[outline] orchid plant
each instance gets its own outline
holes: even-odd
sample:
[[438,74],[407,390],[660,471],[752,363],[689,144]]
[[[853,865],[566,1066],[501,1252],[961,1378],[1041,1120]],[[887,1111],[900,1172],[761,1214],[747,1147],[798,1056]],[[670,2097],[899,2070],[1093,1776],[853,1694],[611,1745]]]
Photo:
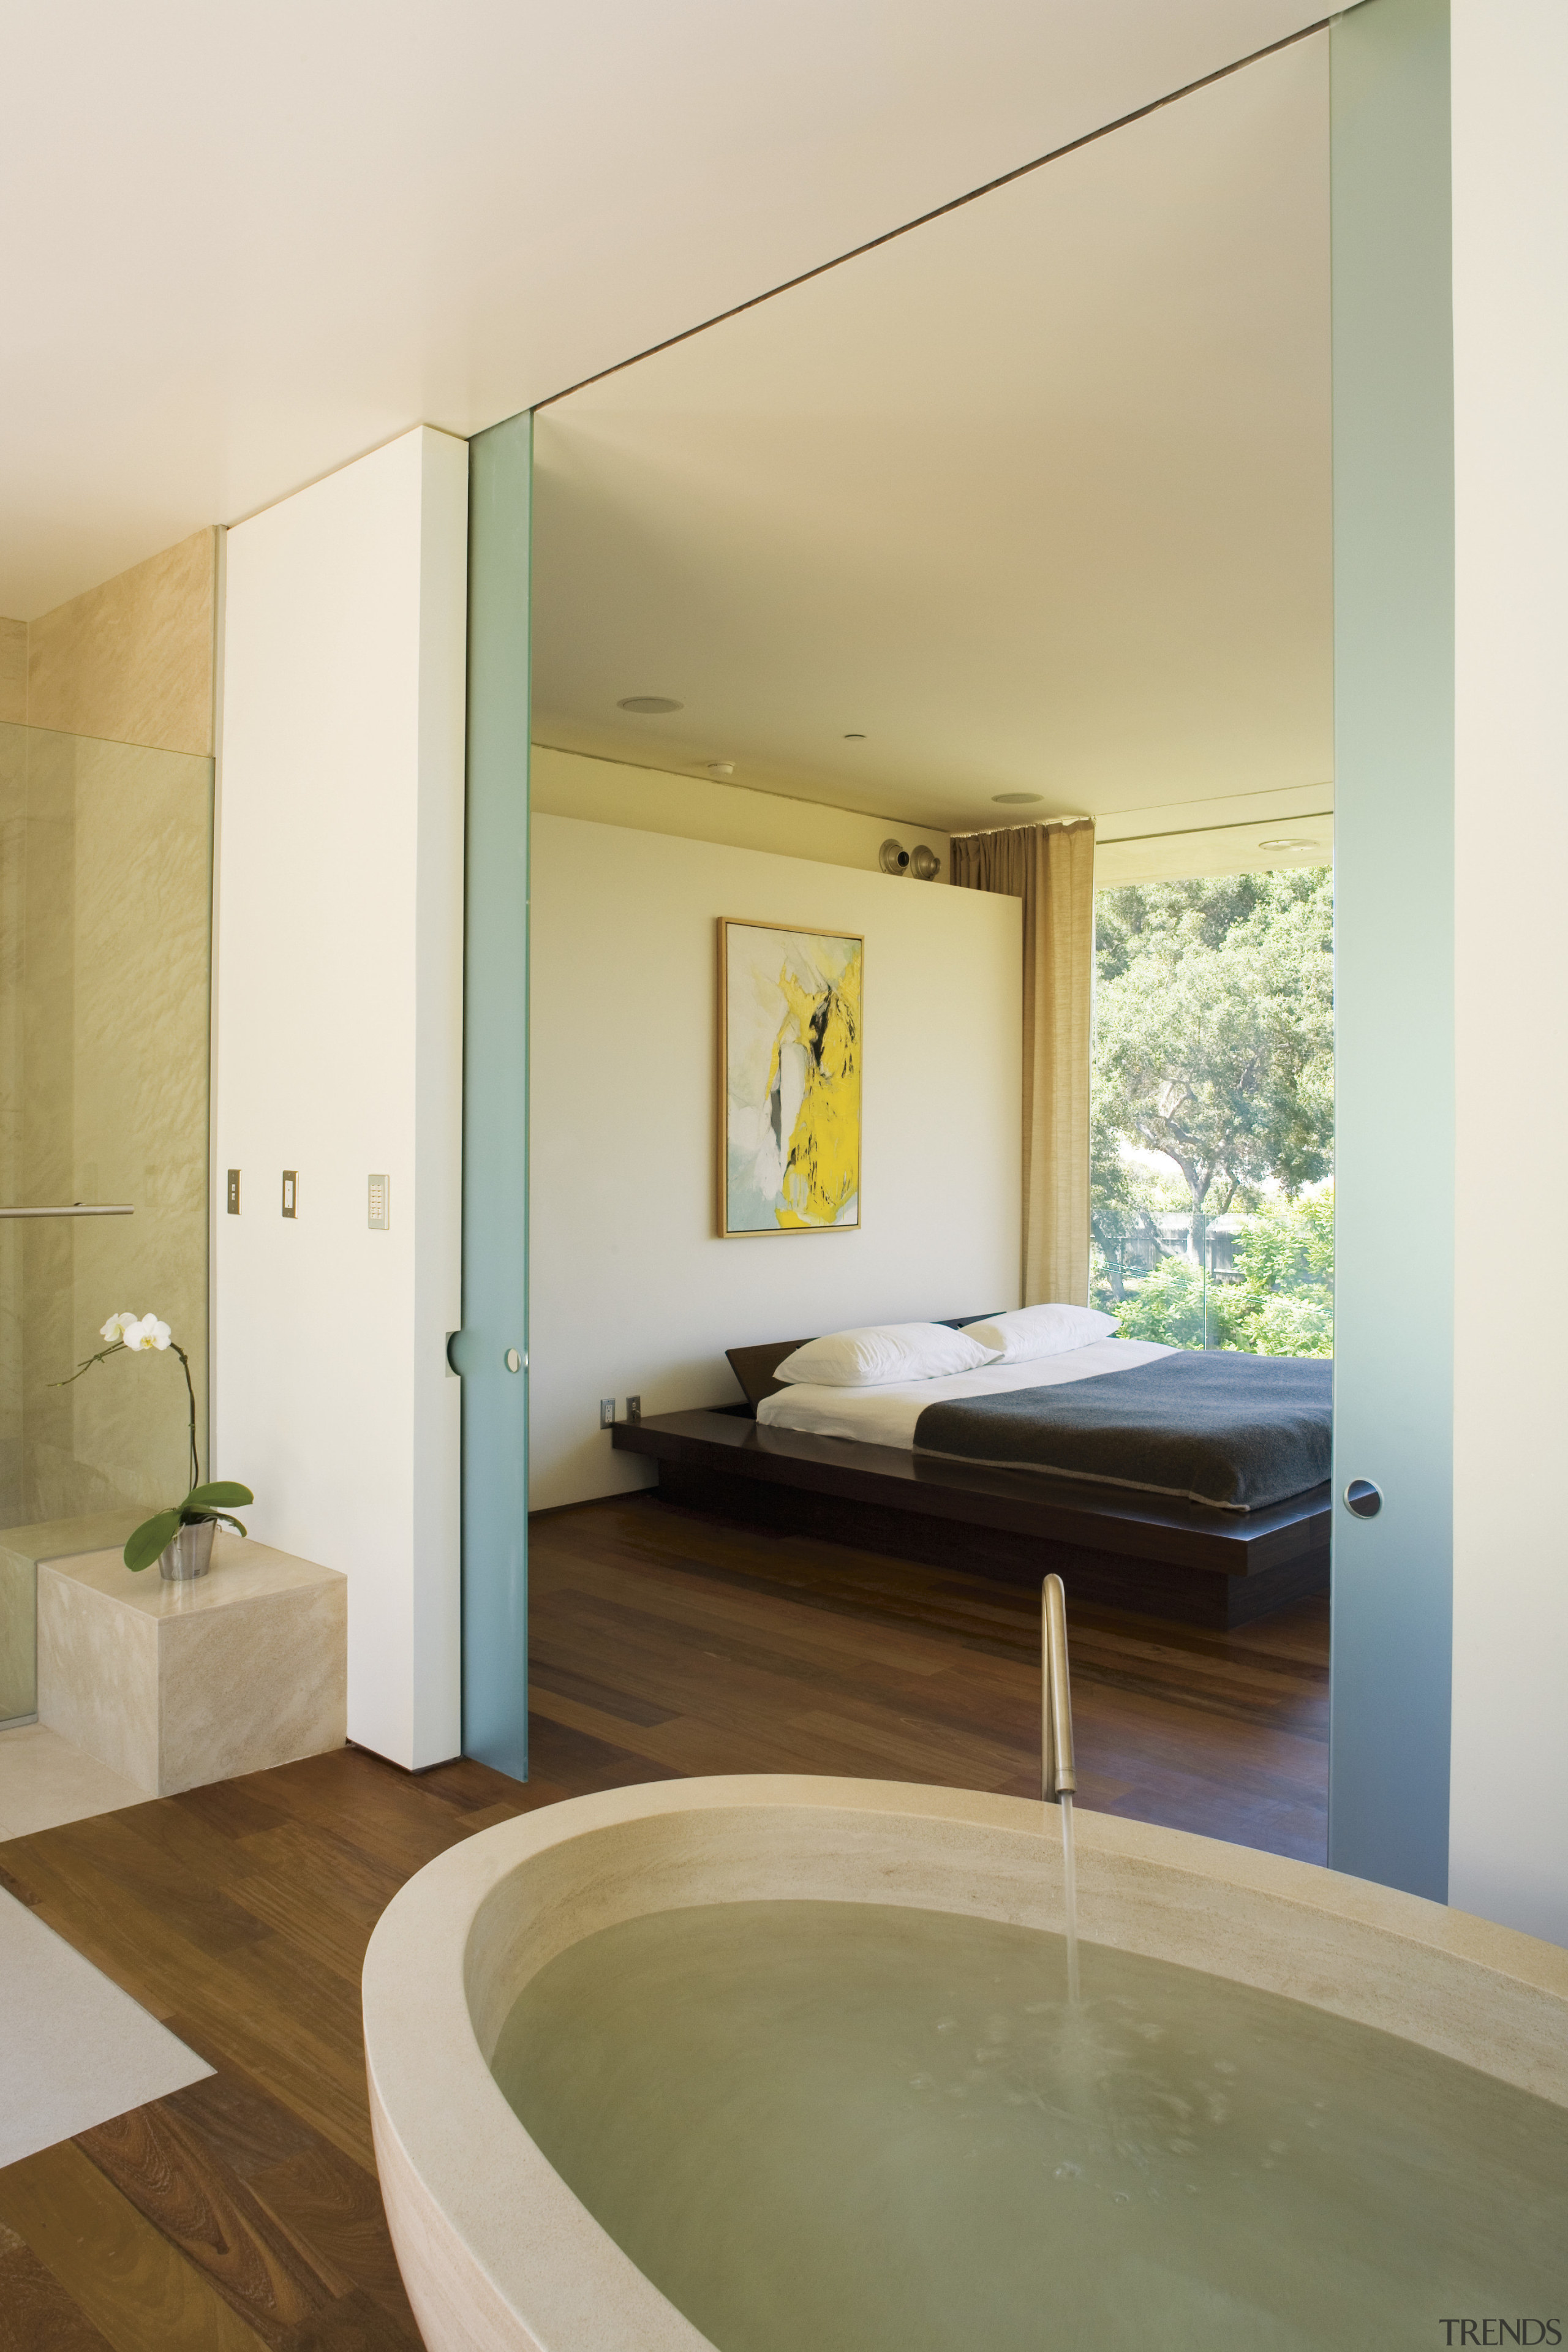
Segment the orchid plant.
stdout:
[[122,1313],[110,1316],[99,1334],[107,1344],[56,1386],[68,1386],[94,1366],[120,1353],[174,1352],[183,1366],[189,1403],[189,1451],[191,1486],[183,1502],[149,1518],[132,1534],[123,1549],[124,1566],[135,1572],[145,1569],[157,1559],[183,1526],[211,1520],[226,1522],[245,1536],[247,1529],[228,1507],[253,1504],[255,1496],[246,1486],[233,1481],[201,1482],[197,1445],[195,1401],[188,1357],[173,1337],[169,1325],[153,1314]]

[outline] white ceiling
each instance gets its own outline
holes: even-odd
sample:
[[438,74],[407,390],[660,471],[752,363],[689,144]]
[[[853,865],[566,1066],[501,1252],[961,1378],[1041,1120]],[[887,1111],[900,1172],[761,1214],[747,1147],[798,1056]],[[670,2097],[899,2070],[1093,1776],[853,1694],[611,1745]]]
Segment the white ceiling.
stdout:
[[[736,782],[947,828],[1060,812],[1100,814],[1201,802],[1200,821],[1326,809],[1331,757],[1327,37],[1320,33],[902,237],[546,408],[536,427],[535,734],[558,747],[668,769],[733,761]],[[617,709],[626,695],[666,695],[685,708],[658,718]],[[1042,795],[1031,813],[994,800],[1022,791]]]
[[236,520],[423,420],[468,434],[1316,20],[1317,0],[273,0],[264,10],[195,0],[54,0],[6,15],[0,203],[6,287],[0,324],[0,613],[26,619],[208,522]]

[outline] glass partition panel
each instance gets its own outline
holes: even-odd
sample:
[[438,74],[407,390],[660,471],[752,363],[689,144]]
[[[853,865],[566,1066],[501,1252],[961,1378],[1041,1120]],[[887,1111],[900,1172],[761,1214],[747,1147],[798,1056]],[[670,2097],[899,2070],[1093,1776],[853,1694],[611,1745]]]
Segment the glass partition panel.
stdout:
[[462,1526],[463,1752],[521,1780],[528,1773],[528,1332],[529,841],[532,415],[526,412],[491,427],[470,443],[462,1328],[448,1349],[462,1381]]
[[189,1356],[205,1460],[207,1306],[207,1171],[212,761],[208,759],[5,724],[0,746],[0,1722],[33,1713],[33,1562],[110,1542],[155,1506],[178,1501],[187,1485],[187,1407],[183,1370],[172,1350],[111,1359],[62,1387],[76,1367],[103,1346],[100,1327],[114,1313],[157,1314]]
[[1121,1336],[1193,1349],[1219,1349],[1277,1356],[1331,1356],[1333,1342],[1332,877],[1329,866],[1299,867],[1123,886],[1097,892],[1091,1176],[1092,1303],[1117,1316]]

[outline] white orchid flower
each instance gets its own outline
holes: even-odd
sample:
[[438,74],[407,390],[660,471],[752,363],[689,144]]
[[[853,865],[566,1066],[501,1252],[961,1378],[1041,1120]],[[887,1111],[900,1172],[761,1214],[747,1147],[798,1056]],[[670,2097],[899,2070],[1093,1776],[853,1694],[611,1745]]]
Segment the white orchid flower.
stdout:
[[127,1312],[110,1316],[101,1328],[100,1336],[106,1342],[111,1345],[121,1340],[126,1329],[137,1323],[139,1318],[132,1313]]
[[140,1351],[153,1349],[166,1350],[171,1343],[171,1328],[167,1324],[150,1313],[125,1326],[121,1333],[122,1343],[127,1349]]

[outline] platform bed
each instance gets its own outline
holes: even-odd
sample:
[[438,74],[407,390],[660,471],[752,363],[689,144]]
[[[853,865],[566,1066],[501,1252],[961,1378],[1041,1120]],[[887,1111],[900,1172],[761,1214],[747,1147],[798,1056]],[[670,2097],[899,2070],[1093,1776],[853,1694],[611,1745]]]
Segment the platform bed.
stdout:
[[1032,1580],[1056,1570],[1075,1600],[1224,1630],[1241,1625],[1329,1588],[1330,1486],[1253,1511],[1236,1513],[1069,1482],[761,1424],[744,1404],[676,1412],[614,1427],[613,1446],[656,1463],[660,1494],[674,1501],[775,1530],[805,1533],[942,1567],[978,1569]]

